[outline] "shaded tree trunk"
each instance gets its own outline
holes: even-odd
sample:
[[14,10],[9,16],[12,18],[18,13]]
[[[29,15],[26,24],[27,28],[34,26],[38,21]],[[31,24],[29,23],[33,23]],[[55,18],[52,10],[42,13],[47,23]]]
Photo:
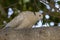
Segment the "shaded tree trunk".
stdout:
[[0,15],[2,15],[6,16],[6,13],[2,5],[0,3]]

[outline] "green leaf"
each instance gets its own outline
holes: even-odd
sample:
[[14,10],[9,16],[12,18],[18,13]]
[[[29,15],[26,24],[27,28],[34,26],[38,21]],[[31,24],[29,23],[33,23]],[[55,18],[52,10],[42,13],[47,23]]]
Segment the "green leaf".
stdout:
[[60,1],[56,2],[60,5]]

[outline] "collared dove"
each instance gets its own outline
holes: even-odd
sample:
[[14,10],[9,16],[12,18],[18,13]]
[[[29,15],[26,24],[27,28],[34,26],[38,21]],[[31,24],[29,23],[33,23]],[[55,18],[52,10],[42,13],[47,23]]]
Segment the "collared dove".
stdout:
[[6,27],[10,27],[18,29],[25,28],[32,28],[32,27],[37,21],[42,19],[43,17],[43,15],[38,12],[35,12],[35,15],[34,12],[29,11],[25,11],[23,12],[22,12],[17,16],[8,23],[5,27],[6,29]]

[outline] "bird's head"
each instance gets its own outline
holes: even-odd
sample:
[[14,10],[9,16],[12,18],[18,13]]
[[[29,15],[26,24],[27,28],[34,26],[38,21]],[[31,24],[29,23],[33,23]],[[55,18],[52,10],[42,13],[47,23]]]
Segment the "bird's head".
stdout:
[[36,14],[37,19],[39,20],[43,19],[43,15],[38,12],[35,12]]

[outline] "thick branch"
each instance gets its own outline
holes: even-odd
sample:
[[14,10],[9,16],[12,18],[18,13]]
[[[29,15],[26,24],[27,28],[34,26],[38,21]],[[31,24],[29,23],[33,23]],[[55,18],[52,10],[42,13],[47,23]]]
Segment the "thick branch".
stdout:
[[0,40],[59,40],[60,38],[60,28],[58,27],[48,27],[44,28],[36,28],[32,29],[32,28],[27,29],[29,28],[23,29],[18,30],[9,28],[10,29],[0,30]]

